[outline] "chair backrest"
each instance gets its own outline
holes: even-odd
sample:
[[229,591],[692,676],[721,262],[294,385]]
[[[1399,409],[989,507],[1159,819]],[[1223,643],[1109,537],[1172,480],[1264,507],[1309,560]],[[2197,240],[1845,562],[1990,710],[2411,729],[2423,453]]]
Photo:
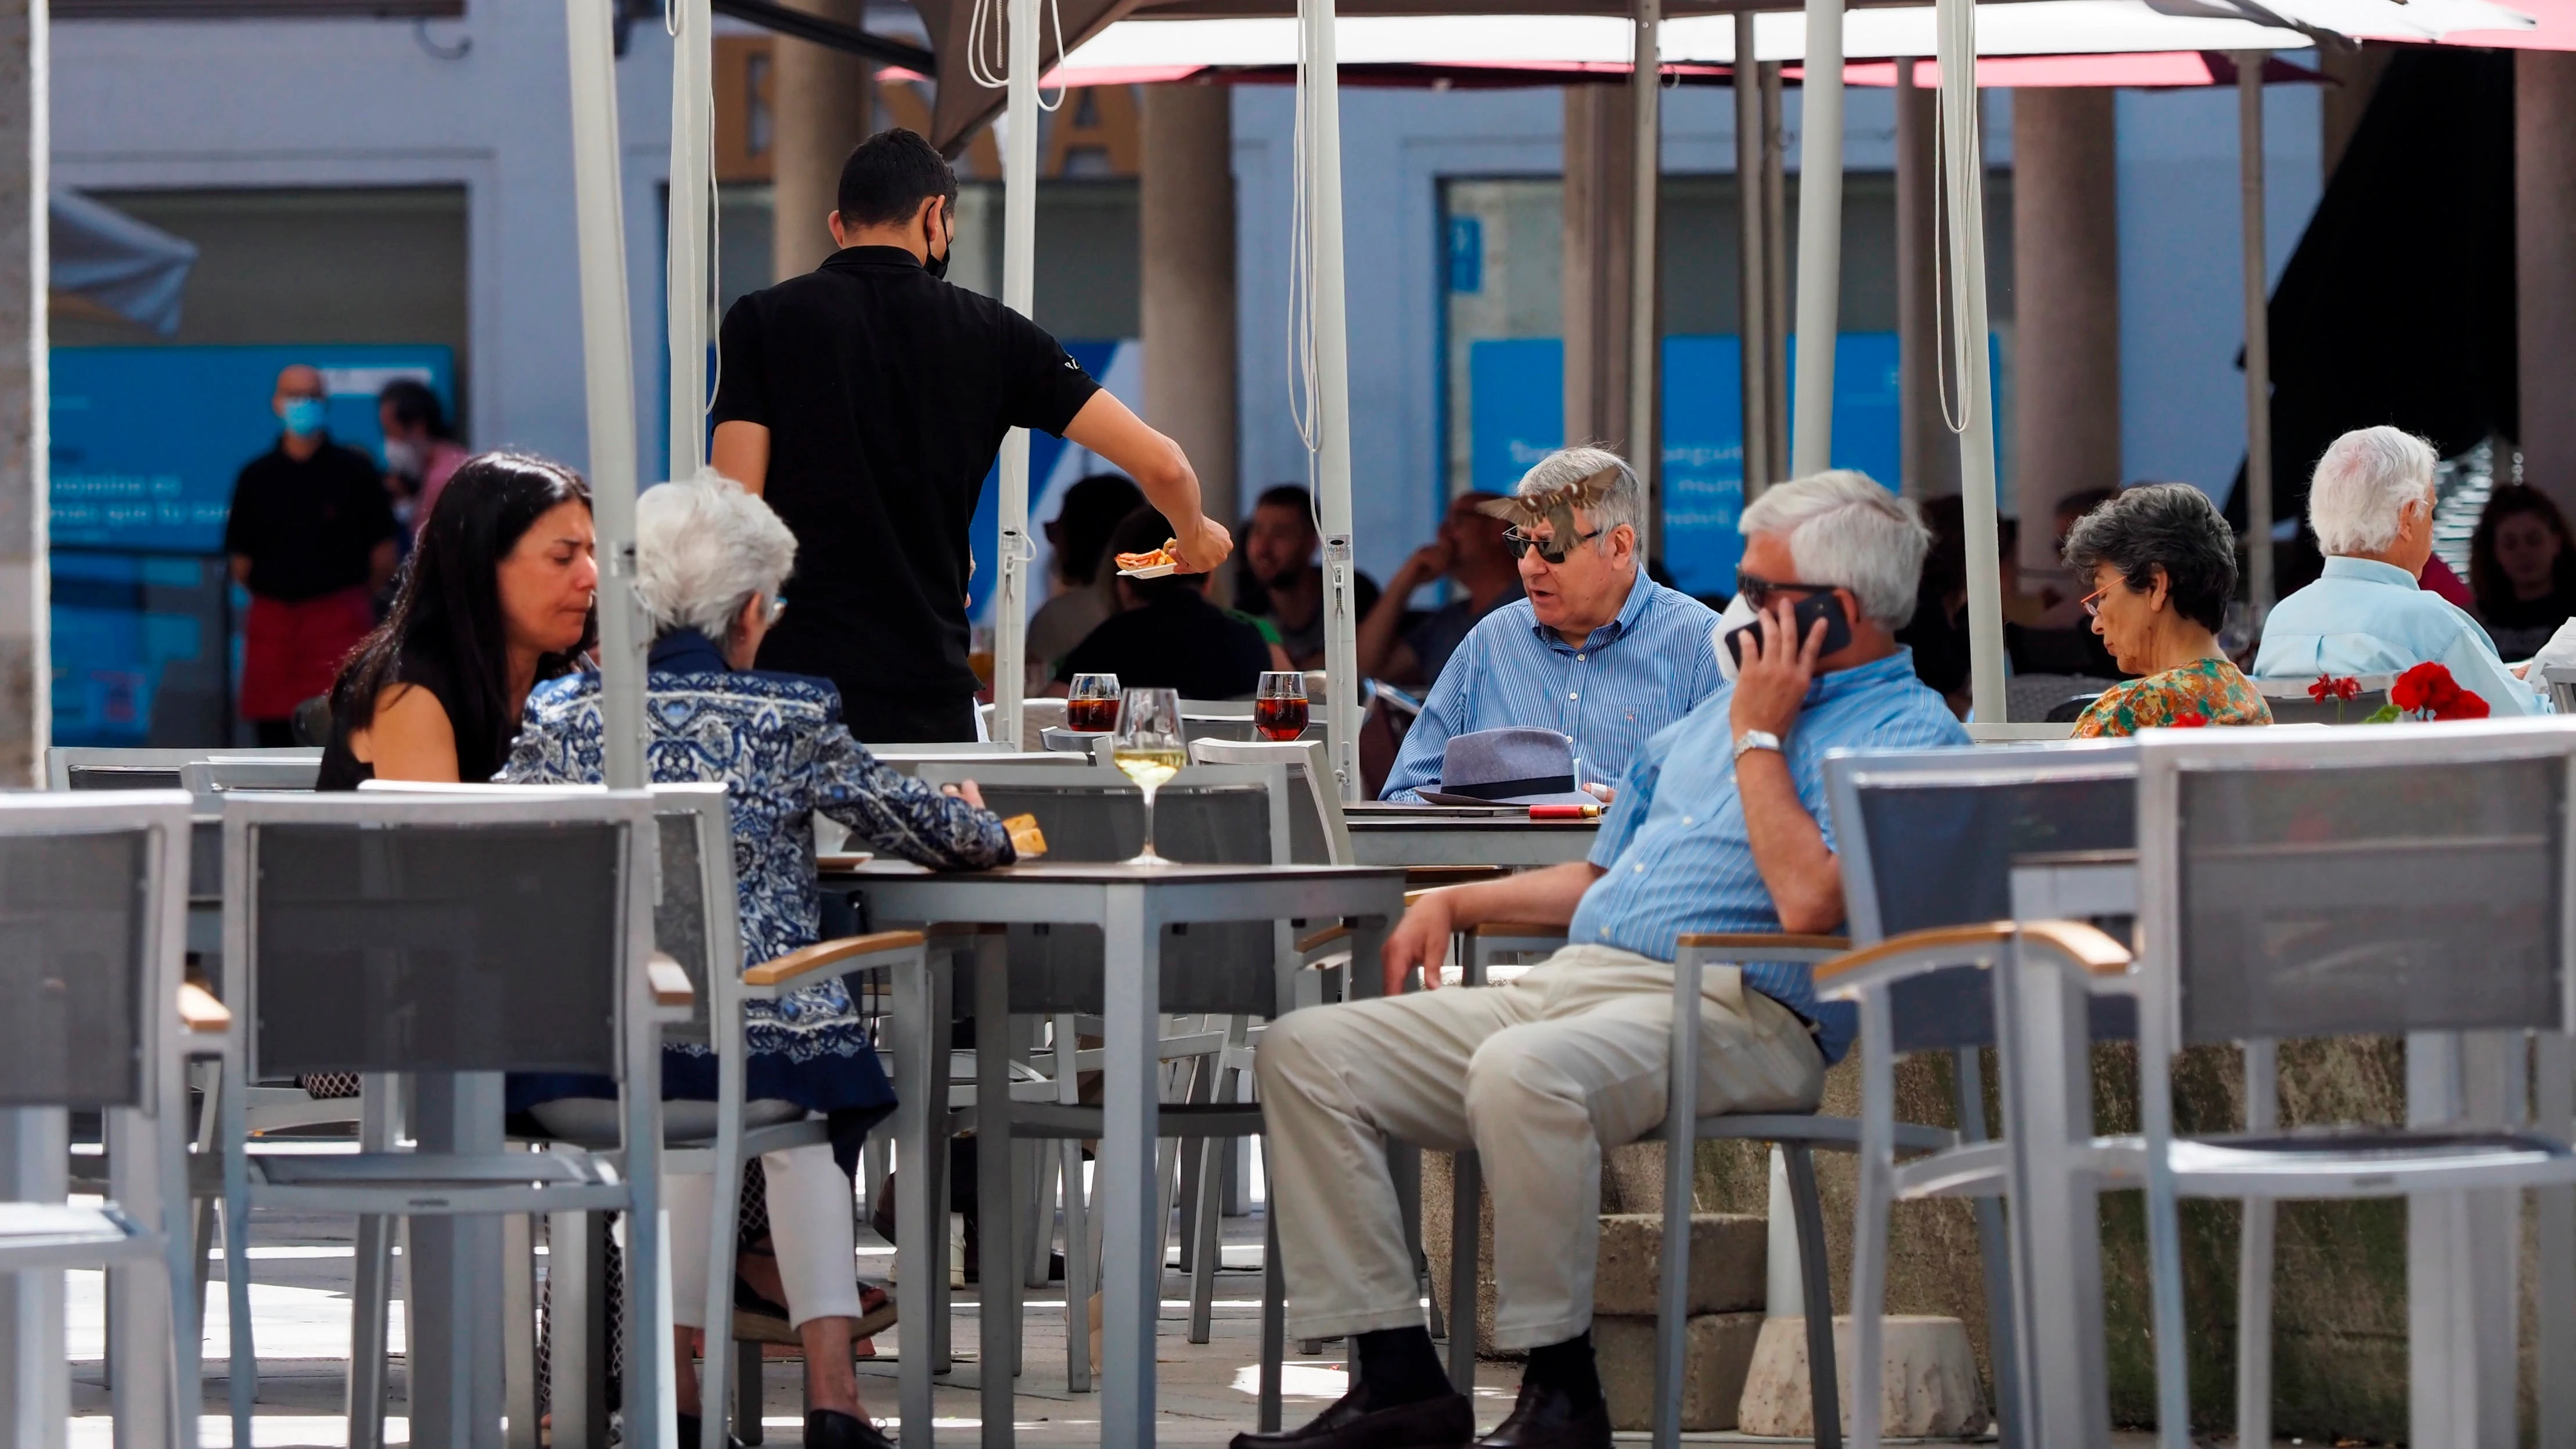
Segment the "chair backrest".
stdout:
[[645,966],[658,840],[647,793],[518,788],[447,792],[389,790],[303,796],[234,794],[225,800],[225,999],[233,1005],[255,1080],[313,1072],[583,1072],[623,1078],[625,1065],[649,1040],[652,1018]]
[[1081,757],[1049,752],[1045,750],[1013,751],[1004,746],[961,752],[934,747],[902,745],[882,750],[871,749],[871,754],[881,763],[900,774],[921,775],[925,766],[953,764],[962,761],[972,762],[974,769],[987,770],[1002,766],[1032,766],[1051,767],[1087,763]]
[[[1826,761],[1827,788],[1852,935],[1862,945],[1917,929],[2011,918],[2011,872],[2014,856],[2046,851],[2130,849],[2136,844],[2135,787],[2138,749],[2132,740],[2000,745],[1948,750],[1834,752]],[[1975,968],[1957,968],[1899,982],[1891,989],[1898,1049],[1989,1044],[1994,1035],[1988,982]],[[2134,1013],[2126,999],[2105,999],[2094,1012],[2097,1037],[2134,1034]]]
[[207,761],[244,762],[309,759],[317,769],[322,750],[314,748],[160,748],[144,749],[62,746],[47,750],[48,787],[57,790],[119,790],[183,788],[182,771],[190,763]]
[[651,785],[659,854],[654,919],[654,949],[676,961],[688,977],[694,993],[688,1022],[665,1024],[664,1039],[706,1044],[714,1040],[711,1026],[719,994],[730,995],[743,967],[727,788],[722,782]]
[[[1179,862],[1237,864],[1287,863],[1292,859],[1289,822],[1298,804],[1284,765],[1220,766],[1192,764],[1157,791],[1154,827],[1157,852]],[[936,784],[974,779],[990,808],[1003,815],[1034,814],[1047,840],[1049,861],[1096,862],[1124,860],[1143,845],[1142,793],[1123,775],[1108,769],[982,769],[960,760],[924,766],[921,779]],[[1278,944],[1272,922],[1230,922],[1167,926],[1163,936],[1164,1012],[1218,1010],[1243,996],[1243,982],[1255,980],[1267,992]],[[1092,926],[1020,926],[1008,929],[1014,1011],[1097,1010],[1100,996],[1103,958],[1100,932]]]
[[2576,732],[2560,721],[2519,719],[2268,737],[2265,731],[2154,731],[2140,742],[2140,958],[2151,1019],[2164,1047],[2244,1039],[2491,1029],[2562,1029],[2569,1020],[2567,957],[2571,935],[2570,769],[2576,766]]
[[177,996],[182,973],[189,818],[187,797],[175,791],[86,796],[55,793],[0,795],[0,1003],[0,1107],[133,1108],[156,1100],[156,1074],[175,1048]]
[[219,808],[218,797],[230,791],[309,792],[315,788],[321,758],[317,755],[280,758],[243,758],[221,757],[189,762],[180,769],[182,785],[202,808]]
[[2309,694],[2314,678],[2259,678],[2251,681],[2264,698],[2276,724],[2361,724],[2385,703],[2395,677],[2388,675],[2357,676],[2355,681],[2361,693],[2348,700],[2320,700]]
[[1355,859],[1343,810],[1321,739],[1288,741],[1200,739],[1188,746],[1193,763],[1216,766],[1285,764],[1290,784],[1290,861],[1302,864],[1353,864]]

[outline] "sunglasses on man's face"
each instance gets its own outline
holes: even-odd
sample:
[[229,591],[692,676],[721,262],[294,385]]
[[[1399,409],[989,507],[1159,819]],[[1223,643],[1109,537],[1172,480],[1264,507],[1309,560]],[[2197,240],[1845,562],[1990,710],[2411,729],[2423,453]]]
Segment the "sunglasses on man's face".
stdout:
[[1774,595],[1785,592],[1805,595],[1828,591],[1833,586],[1790,581],[1771,581],[1752,574],[1739,572],[1738,592],[1756,612],[1767,612]]
[[[1516,526],[1505,530],[1504,539],[1514,559],[1518,560],[1535,548],[1543,561],[1551,566],[1562,565],[1572,544],[1554,536],[1544,539],[1535,538]],[[1572,543],[1586,542],[1600,537],[1603,530],[1577,534]]]

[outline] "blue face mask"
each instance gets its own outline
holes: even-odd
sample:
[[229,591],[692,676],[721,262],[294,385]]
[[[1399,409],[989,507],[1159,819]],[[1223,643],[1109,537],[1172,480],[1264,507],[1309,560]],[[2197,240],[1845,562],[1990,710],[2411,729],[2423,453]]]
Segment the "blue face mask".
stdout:
[[309,437],[321,430],[325,424],[326,406],[322,399],[308,397],[289,399],[281,415],[286,431],[299,437]]

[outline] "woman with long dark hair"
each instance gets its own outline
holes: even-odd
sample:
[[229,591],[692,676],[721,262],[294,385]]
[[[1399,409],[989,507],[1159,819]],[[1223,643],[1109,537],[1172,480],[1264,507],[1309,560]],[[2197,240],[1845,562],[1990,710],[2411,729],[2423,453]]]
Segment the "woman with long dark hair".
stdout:
[[2526,484],[2497,486],[2472,533],[2469,580],[2477,612],[2504,660],[2518,660],[2532,656],[2576,610],[2576,541],[2572,541],[2564,517],[2546,494]]
[[589,489],[577,472],[525,453],[489,453],[458,467],[421,530],[387,618],[352,653],[331,693],[331,730],[316,788],[344,791],[369,778],[450,781],[487,781],[504,765],[527,696],[539,681],[568,673],[592,640],[596,567]]

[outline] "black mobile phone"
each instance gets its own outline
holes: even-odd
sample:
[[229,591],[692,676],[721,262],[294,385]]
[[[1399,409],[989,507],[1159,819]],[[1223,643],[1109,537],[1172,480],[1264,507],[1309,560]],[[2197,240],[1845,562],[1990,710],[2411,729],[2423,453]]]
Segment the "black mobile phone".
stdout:
[[[1828,590],[1805,595],[1792,609],[1796,642],[1802,644],[1818,619],[1826,621],[1826,632],[1819,651],[1820,658],[1843,649],[1851,642],[1851,630],[1838,596]],[[1759,627],[1759,620],[1738,626],[1727,633],[1724,642],[1740,667],[1743,662],[1749,635]]]

